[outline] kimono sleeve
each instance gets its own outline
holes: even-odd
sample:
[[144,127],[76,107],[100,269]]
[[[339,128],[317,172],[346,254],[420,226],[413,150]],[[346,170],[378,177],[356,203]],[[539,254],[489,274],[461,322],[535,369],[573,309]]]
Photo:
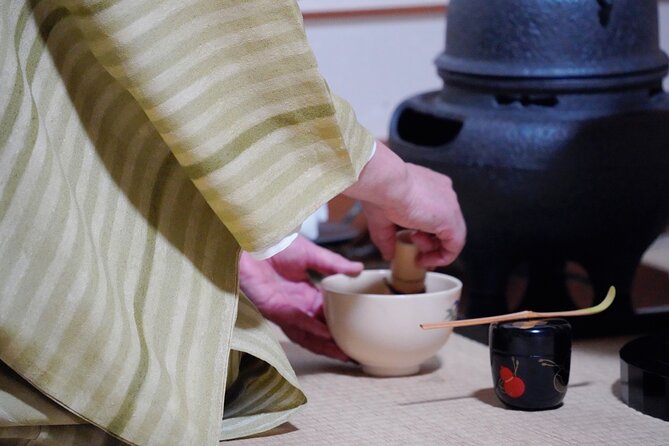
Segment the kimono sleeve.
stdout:
[[246,251],[260,251],[273,245],[298,228],[302,221],[324,203],[354,183],[372,151],[373,138],[357,121],[349,105],[331,94],[318,69],[304,32],[301,14],[294,0],[171,0],[163,1],[137,0],[120,2],[93,0],[69,0],[69,7],[74,13],[92,51],[104,67],[131,93],[211,207]]

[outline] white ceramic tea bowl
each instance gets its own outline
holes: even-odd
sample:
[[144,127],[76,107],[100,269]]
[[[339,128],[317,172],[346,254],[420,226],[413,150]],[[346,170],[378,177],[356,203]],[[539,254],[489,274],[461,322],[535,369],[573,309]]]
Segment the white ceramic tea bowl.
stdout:
[[445,344],[453,329],[433,330],[422,330],[419,323],[455,319],[462,286],[461,281],[454,277],[440,273],[428,272],[425,281],[426,293],[398,295],[390,294],[385,282],[391,273],[387,270],[365,270],[357,278],[339,274],[327,277],[321,283],[324,290],[324,314],[336,344],[349,356],[360,363],[365,373],[376,376],[403,376],[418,373],[421,364],[434,355]]

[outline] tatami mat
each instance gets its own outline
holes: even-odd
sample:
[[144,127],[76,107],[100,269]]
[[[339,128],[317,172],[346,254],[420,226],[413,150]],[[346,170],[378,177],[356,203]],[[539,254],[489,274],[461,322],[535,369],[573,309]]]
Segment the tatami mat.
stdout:
[[436,358],[427,363],[421,374],[412,377],[380,379],[364,376],[356,366],[339,363],[311,354],[288,342],[283,344],[309,399],[309,403],[291,422],[274,431],[272,435],[228,442],[232,446],[311,445],[518,445],[669,445],[669,423],[647,416],[624,405],[619,398],[619,367],[618,350],[627,339],[592,340],[580,341],[574,346],[570,384],[563,407],[555,410],[536,412],[523,412],[506,409],[493,394],[487,347],[458,335],[453,335]]

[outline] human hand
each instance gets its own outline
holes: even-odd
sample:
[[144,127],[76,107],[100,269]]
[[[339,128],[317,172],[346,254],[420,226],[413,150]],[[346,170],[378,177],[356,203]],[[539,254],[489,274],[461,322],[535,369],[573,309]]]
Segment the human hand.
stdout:
[[347,190],[345,194],[361,201],[368,224],[372,240],[387,261],[393,258],[397,226],[416,230],[412,235],[412,240],[421,252],[417,260],[419,265],[428,268],[450,264],[456,259],[464,246],[466,235],[466,226],[450,178],[426,168],[404,162],[382,143],[377,142],[377,152],[363,170],[357,183]]
[[322,291],[309,280],[309,269],[324,275],[339,273],[356,274],[362,271],[363,265],[358,262],[352,262],[337,254],[316,245],[300,235],[288,248],[267,260],[256,260],[243,251],[240,261],[240,288],[254,303],[264,317],[278,325],[290,340],[315,353],[346,361],[350,359],[334,342],[324,319],[322,308],[323,300]]
[[387,261],[394,257],[395,238],[398,226],[418,230],[411,233],[411,238],[420,251],[417,261],[419,265],[427,268],[450,264],[454,261],[464,246],[466,228],[450,178],[423,167],[407,163],[409,191],[402,194],[402,198],[382,206],[372,202],[362,203],[372,240]]

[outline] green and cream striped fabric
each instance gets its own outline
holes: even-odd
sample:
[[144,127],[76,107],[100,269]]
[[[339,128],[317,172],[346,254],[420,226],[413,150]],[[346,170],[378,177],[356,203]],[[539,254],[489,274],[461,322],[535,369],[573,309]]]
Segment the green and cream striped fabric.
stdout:
[[290,233],[318,207],[353,182],[367,160],[373,143],[346,103],[332,96],[319,73],[303,32],[299,10],[293,0],[80,0],[5,0],[0,11],[0,444],[69,444],[206,445],[263,431],[285,421],[305,400],[292,369],[261,316],[238,290],[237,267],[240,248],[256,251],[272,245]]

